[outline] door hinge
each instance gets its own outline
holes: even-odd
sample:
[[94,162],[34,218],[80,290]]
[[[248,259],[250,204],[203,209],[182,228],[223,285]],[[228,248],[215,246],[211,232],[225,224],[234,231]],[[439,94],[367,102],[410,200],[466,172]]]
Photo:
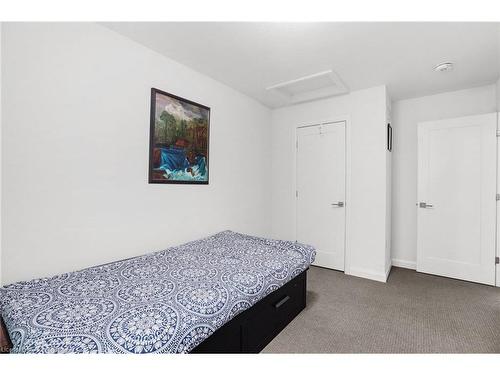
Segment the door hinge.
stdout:
[[497,193],[496,196],[496,201],[500,201],[500,194]]
[[500,137],[500,131],[498,130],[497,129],[496,136],[499,137]]
[[296,190],[296,198],[298,198],[298,190]]
[[495,264],[500,264],[500,257],[495,257]]

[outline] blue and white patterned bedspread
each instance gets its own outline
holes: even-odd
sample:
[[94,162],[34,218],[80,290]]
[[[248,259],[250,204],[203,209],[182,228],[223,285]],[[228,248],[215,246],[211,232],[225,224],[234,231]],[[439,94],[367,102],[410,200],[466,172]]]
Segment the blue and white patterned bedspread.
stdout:
[[151,254],[48,278],[15,283],[0,289],[0,303],[1,313],[14,346],[14,353],[187,353],[224,324],[306,269],[314,261],[315,252],[312,247],[291,242],[265,239],[226,231],[210,237]]

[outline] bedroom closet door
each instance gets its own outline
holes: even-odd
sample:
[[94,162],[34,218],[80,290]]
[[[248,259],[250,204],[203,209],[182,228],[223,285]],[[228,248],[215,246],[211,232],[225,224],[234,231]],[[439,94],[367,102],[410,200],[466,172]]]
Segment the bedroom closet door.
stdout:
[[496,219],[496,113],[454,119],[421,123],[418,128],[418,148],[417,259],[417,271],[492,285],[495,283],[495,241]]
[[345,236],[345,121],[297,128],[297,160],[296,181],[297,188],[296,195],[296,229],[297,241],[314,246],[317,251],[315,265],[344,271]]

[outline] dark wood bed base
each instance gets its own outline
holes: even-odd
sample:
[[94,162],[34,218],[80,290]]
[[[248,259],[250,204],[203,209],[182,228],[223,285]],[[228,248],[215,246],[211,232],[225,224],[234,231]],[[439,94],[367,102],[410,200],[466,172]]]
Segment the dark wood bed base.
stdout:
[[0,315],[0,353],[8,353],[12,347],[12,344],[8,335],[8,332]]
[[[306,306],[306,299],[307,269],[293,279],[267,296],[250,308],[246,310],[228,322],[199,345],[193,349],[191,353],[258,353],[290,323]],[[4,324],[0,316],[0,353],[8,352],[12,346]]]

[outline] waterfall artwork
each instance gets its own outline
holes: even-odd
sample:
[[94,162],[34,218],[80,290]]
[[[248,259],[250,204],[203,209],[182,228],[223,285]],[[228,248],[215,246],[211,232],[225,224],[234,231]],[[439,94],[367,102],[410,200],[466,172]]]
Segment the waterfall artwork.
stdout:
[[209,178],[208,160],[210,108],[154,88],[151,88],[151,97],[150,140],[149,171],[149,183],[204,184],[208,184]]

